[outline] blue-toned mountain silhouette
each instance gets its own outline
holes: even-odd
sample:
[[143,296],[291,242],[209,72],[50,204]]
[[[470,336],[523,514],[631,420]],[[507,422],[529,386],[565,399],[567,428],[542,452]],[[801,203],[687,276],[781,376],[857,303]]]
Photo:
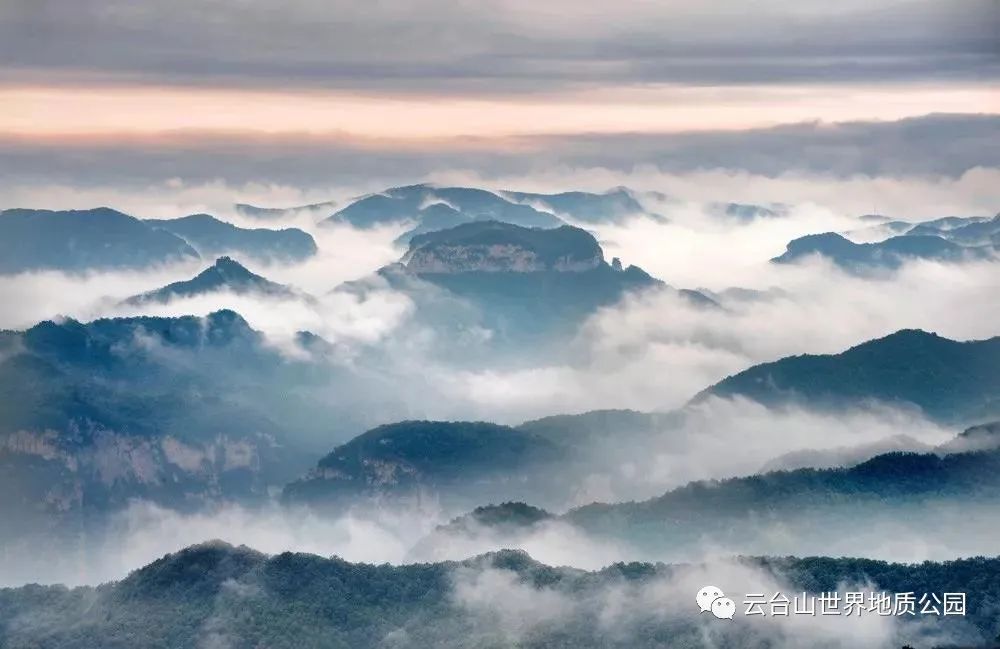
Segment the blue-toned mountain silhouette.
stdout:
[[823,256],[849,272],[862,272],[879,269],[897,269],[908,260],[917,259],[951,262],[993,258],[993,250],[981,247],[966,247],[937,236],[906,235],[896,236],[877,243],[855,243],[840,234],[830,233],[808,235],[791,241],[783,254],[773,259],[774,263],[794,263],[812,256]]
[[636,199],[631,190],[620,187],[601,193],[574,191],[551,194],[505,191],[499,193],[516,202],[539,206],[557,215],[569,217],[575,221],[595,224],[617,222],[631,216],[647,215],[645,209]]
[[383,192],[363,197],[330,216],[325,223],[345,223],[362,228],[411,221],[415,223],[415,227],[404,235],[404,241],[417,234],[449,228],[472,222],[493,220],[526,227],[552,228],[562,225],[562,221],[551,213],[537,210],[531,206],[510,201],[493,192],[475,188],[441,187],[423,184],[388,189]]
[[274,221],[298,215],[302,213],[308,213],[325,216],[333,213],[337,205],[335,201],[323,202],[282,208],[264,207],[243,203],[236,203],[233,207],[240,215],[265,221]]
[[184,239],[204,257],[213,257],[230,253],[243,255],[262,260],[288,261],[300,261],[317,253],[317,246],[311,235],[299,229],[291,228],[276,230],[262,228],[246,229],[220,220],[208,214],[195,214],[175,219],[147,219],[146,222],[156,228],[170,232]]
[[190,280],[178,281],[157,289],[131,297],[124,303],[135,305],[154,302],[165,303],[174,299],[194,297],[221,291],[231,292],[240,295],[255,295],[265,297],[282,298],[307,297],[287,286],[273,282],[248,270],[241,264],[229,257],[220,257],[209,267]]
[[11,209],[0,212],[0,273],[15,273],[27,271],[52,270],[79,272],[91,270],[136,269],[199,258],[197,251],[182,238],[172,233],[152,227],[140,220],[110,208],[103,207],[94,209],[60,211],[25,209]]
[[973,422],[992,418],[1000,413],[1000,337],[979,341],[959,342],[919,330],[902,330],[885,337],[863,343],[838,354],[794,356],[755,366],[725,379],[701,393],[696,400],[713,396],[749,398],[767,405],[796,404],[817,408],[840,408],[850,405],[859,406],[876,401],[903,407],[917,407],[928,416],[943,422]]
[[[600,308],[617,303],[628,294],[649,289],[671,290],[662,282],[635,266],[624,266],[617,258],[608,264],[596,239],[585,230],[567,225],[552,229],[529,228],[495,221],[482,221],[415,236],[400,263],[380,270],[376,284],[385,283],[412,296],[420,315],[438,322],[444,308],[454,312],[440,323],[446,330],[474,328],[491,332],[489,345],[521,350],[547,348],[552,352],[562,347],[550,344],[575,332],[580,325]],[[680,294],[698,306],[717,306],[710,298],[694,291],[685,291]],[[368,279],[346,285],[344,290],[365,291],[373,284]]]

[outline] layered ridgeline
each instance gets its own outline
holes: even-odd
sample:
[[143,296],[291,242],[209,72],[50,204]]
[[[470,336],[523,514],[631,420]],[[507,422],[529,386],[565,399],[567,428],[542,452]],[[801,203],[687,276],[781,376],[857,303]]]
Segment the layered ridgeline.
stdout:
[[638,502],[585,505],[558,516],[520,501],[478,508],[438,529],[413,548],[411,559],[422,560],[447,556],[450,548],[461,547],[473,552],[495,547],[523,547],[544,538],[615,548],[625,556],[668,561],[698,560],[708,550],[717,554],[740,555],[764,553],[793,554],[814,551],[830,554],[893,555],[907,547],[946,547],[951,554],[975,554],[991,546],[993,521],[1000,502],[1000,423],[970,429],[926,453],[884,453],[853,465],[824,469],[807,468],[790,471],[773,471],[744,477],[693,482],[654,498]]
[[[688,409],[668,414],[604,411],[572,416],[551,417],[513,427],[465,422],[404,422],[376,428],[335,449],[306,476],[284,489],[287,501],[339,507],[357,497],[384,498],[436,497],[456,506],[481,504],[484,500],[526,500],[538,504],[567,502],[583,489],[584,477],[605,472],[629,460],[622,457],[623,449],[641,452],[643,448],[684,451],[686,443],[680,434],[692,410],[712,398],[744,398],[777,408],[793,405],[836,412],[885,405],[916,412],[946,424],[960,426],[1000,418],[1000,337],[984,341],[956,342],[922,331],[904,330],[835,355],[791,357],[750,368],[702,392]],[[875,444],[867,449],[842,449],[832,460],[868,459],[884,449]],[[920,444],[900,442],[900,449],[920,450]]]
[[321,216],[326,217],[334,211],[337,205],[335,201],[322,202],[288,207],[265,207],[243,203],[237,203],[233,205],[233,209],[242,216],[263,221],[278,221],[303,215],[310,216]]
[[300,261],[317,253],[317,246],[312,236],[300,229],[288,228],[277,230],[261,228],[241,228],[207,214],[196,214],[174,219],[146,219],[146,223],[158,229],[173,233],[186,241],[204,257],[212,257],[228,254],[235,254],[260,260],[287,262]]
[[[211,542],[168,555],[118,582],[94,588],[28,586],[0,591],[0,644],[9,649],[48,646],[77,649],[119,646],[163,647],[384,648],[560,647],[637,649],[668,646],[683,649],[710,645],[721,648],[862,646],[943,645],[983,646],[998,633],[995,604],[1000,595],[1000,559],[983,558],[911,565],[847,558],[748,558],[727,564],[671,565],[641,563],[615,564],[596,572],[545,566],[521,552],[501,551],[458,562],[396,566],[356,564],[338,559],[291,553],[269,556],[241,547]],[[826,618],[827,624],[795,624],[795,618],[745,617],[744,593],[780,591],[789,598],[840,592],[839,615],[846,590],[870,592],[932,594],[966,593],[965,616],[924,614],[882,617],[872,612],[863,620]],[[717,584],[737,602],[737,613],[732,621],[720,621],[708,613],[699,614],[694,595],[707,583]]]
[[49,210],[11,209],[0,212],[0,274],[42,270],[55,270],[78,272],[95,269],[133,269],[199,258],[196,250],[182,238],[172,233],[154,227],[122,212],[103,207],[87,210],[53,211]]
[[863,343],[838,354],[794,356],[755,366],[727,378],[698,395],[695,402],[711,396],[748,398],[767,405],[800,404],[815,409],[837,409],[876,401],[902,407],[916,407],[925,415],[941,422],[968,425],[1000,416],[1000,337],[977,341],[958,342],[922,330],[902,330],[885,337]]
[[[612,305],[633,291],[669,288],[636,266],[623,266],[619,260],[605,261],[603,251],[594,236],[584,230],[569,225],[551,229],[530,228],[494,221],[480,221],[413,237],[400,263],[381,269],[375,277],[346,284],[338,289],[364,293],[386,286],[408,294],[417,307],[418,316],[454,344],[472,337],[476,347],[490,346],[516,350],[522,355],[548,347],[550,352],[566,348],[549,344],[575,333],[580,324],[601,307]],[[699,305],[714,306],[714,302],[696,291],[682,291],[683,296]]]
[[7,523],[0,528],[0,537],[68,525],[76,527],[139,498],[182,509],[228,500],[255,501],[266,497],[269,485],[281,485],[305,471],[335,430],[330,421],[353,425],[347,415],[334,416],[324,404],[330,372],[306,359],[291,361],[270,345],[235,312],[221,310],[206,317],[121,318],[82,323],[72,320],[43,322],[23,332],[2,332],[0,339],[0,513]]
[[252,272],[238,262],[229,257],[219,257],[214,264],[189,280],[182,280],[129,298],[123,303],[134,306],[152,303],[166,303],[176,299],[189,298],[224,292],[240,295],[249,295],[261,297],[287,299],[294,298],[311,299],[306,295],[288,286],[276,283]]
[[499,221],[525,227],[553,228],[564,224],[563,218],[582,223],[603,223],[619,221],[630,216],[648,215],[631,190],[616,188],[603,193],[571,192],[547,194],[506,191],[494,192],[476,188],[448,187],[421,184],[387,189],[382,192],[361,197],[328,218],[325,223],[344,223],[363,228],[406,222],[415,224],[402,238],[406,242],[415,235],[480,221]]
[[[791,241],[783,254],[771,260],[776,263],[795,263],[811,257],[824,257],[849,272],[862,273],[879,270],[894,270],[911,260],[919,259],[950,263],[995,259],[998,255],[996,244],[1000,242],[1000,214],[991,219],[984,217],[946,217],[916,224],[903,221],[890,221],[861,230],[840,234],[832,232],[809,235]],[[856,242],[849,237],[867,238],[876,237],[878,241]],[[893,235],[885,238],[879,235]]]
[[1000,230],[1000,213],[993,217],[981,216],[964,217],[948,216],[917,222],[891,219],[877,215],[867,215],[861,218],[867,223],[875,223],[864,228],[844,233],[851,238],[885,238],[888,235],[936,236],[963,246],[977,246],[990,245]]
[[12,209],[0,212],[0,273],[51,270],[78,272],[93,270],[138,269],[196,259],[203,255],[210,257],[229,252],[263,260],[296,261],[315,254],[316,246],[311,236],[300,230],[243,229],[204,214],[169,220],[141,220],[113,209],[103,208],[64,211]]

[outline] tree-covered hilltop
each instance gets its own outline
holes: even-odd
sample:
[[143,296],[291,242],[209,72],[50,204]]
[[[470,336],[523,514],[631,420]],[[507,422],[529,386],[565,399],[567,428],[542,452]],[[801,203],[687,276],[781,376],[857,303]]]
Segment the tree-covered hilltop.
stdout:
[[727,378],[698,395],[696,401],[711,395],[723,397],[741,396],[769,405],[797,403],[814,408],[837,408],[877,401],[900,406],[917,406],[927,415],[942,422],[968,424],[992,418],[1000,413],[1000,337],[977,341],[960,342],[919,330],[901,330],[884,337],[862,343],[839,354],[793,356],[755,366]]
[[857,620],[841,619],[844,630],[814,635],[806,624],[796,633],[773,619],[754,624],[741,615],[726,624],[698,613],[692,596],[711,574],[740,601],[738,591],[777,583],[787,594],[818,593],[861,586],[890,593],[966,593],[966,616],[913,616],[883,621],[892,626],[885,639],[897,647],[910,638],[956,639],[979,646],[998,632],[997,603],[1000,599],[1000,558],[974,558],[941,563],[901,564],[846,558],[744,558],[716,565],[616,564],[595,572],[544,566],[521,552],[501,551],[460,562],[377,566],[291,553],[270,556],[216,542],[193,547],[162,558],[114,584],[71,589],[58,586],[31,586],[0,590],[0,645],[8,649],[47,647],[66,649],[224,646],[229,647],[310,648],[443,647],[604,648],[703,647],[707,637],[718,647],[841,646],[832,640],[852,637]]
[[[560,518],[591,534],[626,542],[644,555],[683,557],[698,555],[700,547],[707,542],[741,553],[756,553],[767,547],[782,548],[780,530],[787,530],[797,547],[822,547],[834,532],[841,529],[843,540],[864,539],[890,529],[924,531],[931,535],[961,534],[968,521],[955,516],[961,512],[974,517],[1000,509],[1000,452],[995,445],[991,450],[947,454],[887,453],[848,468],[781,471],[723,480],[696,481],[647,501],[609,504],[596,503],[571,510]],[[949,520],[955,529],[938,529]]]

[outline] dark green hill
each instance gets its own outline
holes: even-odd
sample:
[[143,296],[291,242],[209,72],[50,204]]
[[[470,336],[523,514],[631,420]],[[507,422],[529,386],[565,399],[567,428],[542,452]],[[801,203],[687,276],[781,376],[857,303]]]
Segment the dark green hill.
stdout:
[[901,330],[886,337],[866,342],[839,354],[794,356],[756,366],[727,378],[698,395],[696,401],[711,395],[723,397],[741,396],[769,405],[796,403],[816,408],[836,408],[876,401],[903,406],[916,406],[929,416],[940,421],[965,424],[992,418],[1000,412],[1000,337],[979,341],[959,342],[919,330]]
[[[783,634],[771,624],[748,624],[740,595],[738,618],[724,624],[697,614],[692,596],[680,598],[713,566],[621,563],[593,572],[544,566],[522,552],[502,551],[459,562],[394,566],[350,563],[339,559],[289,553],[272,556],[213,542],[168,555],[120,581],[95,588],[28,587],[0,590],[0,644],[6,648],[105,649],[111,647],[197,647],[201,646],[266,647],[276,649],[422,647],[458,649],[517,646],[526,649],[643,649],[668,646],[683,649],[703,648],[707,636],[721,649],[782,646]],[[904,616],[896,620],[890,646],[901,646],[905,639],[954,637],[979,646],[998,631],[994,605],[1000,595],[1000,558],[975,558],[940,563],[902,564],[847,558],[739,558],[740,568],[780,580],[791,594],[832,592],[849,584],[868,584],[884,593],[966,593],[966,616]],[[735,584],[726,590],[749,592],[756,584]],[[615,614],[611,602],[623,603],[628,614]],[[829,636],[818,635],[815,646],[824,646]],[[486,590],[491,583],[504,589],[501,594]],[[809,633],[793,637],[809,643]],[[841,638],[857,637],[846,630]]]
[[447,500],[460,498],[464,503],[490,495],[499,484],[512,484],[518,493],[527,486],[533,475],[542,467],[565,457],[565,451],[546,439],[511,427],[481,422],[450,422],[408,421],[377,427],[334,449],[304,478],[285,487],[284,499],[291,503],[341,507],[357,497],[411,497],[425,491],[440,495]]

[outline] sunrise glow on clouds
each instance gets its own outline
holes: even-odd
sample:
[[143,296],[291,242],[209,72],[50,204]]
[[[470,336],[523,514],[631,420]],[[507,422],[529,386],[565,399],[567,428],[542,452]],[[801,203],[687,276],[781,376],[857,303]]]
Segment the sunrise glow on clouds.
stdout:
[[[507,0],[485,3],[438,0],[362,3],[351,0],[218,0],[209,4],[200,0],[9,0],[0,4],[0,175],[10,182],[153,182],[174,178],[262,180],[307,184],[326,178],[411,179],[452,168],[506,174],[563,166],[627,169],[648,164],[663,169],[734,167],[765,173],[796,166],[836,173],[958,173],[989,162],[995,115],[1000,114],[1000,12],[995,0],[845,0],[836,4],[819,0],[691,1]],[[929,147],[938,152],[934,157],[912,155]]]
[[705,129],[746,129],[800,121],[892,120],[929,113],[975,113],[1000,104],[999,88],[961,85],[935,87],[906,85],[897,87],[851,86],[696,87],[674,85],[623,88],[510,97],[468,96],[420,96],[331,92],[124,86],[90,87],[0,87],[0,132],[31,136],[148,134],[168,131],[191,130],[273,133],[300,131],[395,139],[470,136],[492,137],[541,134],[659,132],[663,133]]

